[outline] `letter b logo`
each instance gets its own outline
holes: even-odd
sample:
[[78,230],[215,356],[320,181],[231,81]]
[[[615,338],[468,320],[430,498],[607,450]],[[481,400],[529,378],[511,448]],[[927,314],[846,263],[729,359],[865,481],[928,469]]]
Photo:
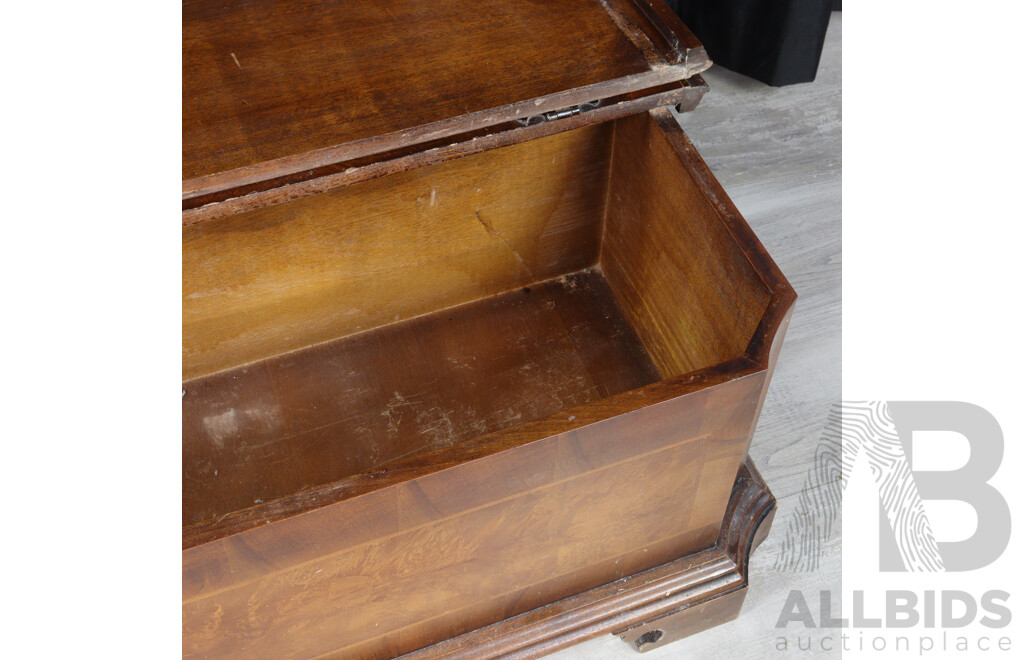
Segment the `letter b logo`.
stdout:
[[[964,502],[973,508],[977,516],[977,529],[970,538],[955,542],[933,541],[946,571],[970,571],[989,565],[1003,553],[1009,543],[1011,520],[1009,509],[1004,497],[987,482],[996,472],[1001,462],[1004,448],[1001,428],[993,416],[981,407],[963,402],[888,402],[888,410],[905,456],[904,473],[915,484],[920,500],[954,500]],[[967,463],[959,469],[950,471],[912,471],[912,436],[915,431],[949,431],[959,433],[969,442],[970,454]],[[882,515],[880,533],[880,568],[884,571],[907,571],[900,543],[915,542],[915,538],[897,539],[896,535],[918,536],[922,529],[906,516],[893,516],[891,509],[888,516]]]

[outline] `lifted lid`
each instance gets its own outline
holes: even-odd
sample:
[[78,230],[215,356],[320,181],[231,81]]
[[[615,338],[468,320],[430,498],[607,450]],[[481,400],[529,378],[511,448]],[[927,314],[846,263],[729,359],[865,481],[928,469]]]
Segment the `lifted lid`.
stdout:
[[698,41],[660,0],[477,0],[472,3],[448,0],[187,0],[183,4],[183,199],[188,200],[316,170],[330,165],[463,135],[515,120],[523,125],[599,105],[602,100],[629,94],[632,98],[686,79],[711,65]]

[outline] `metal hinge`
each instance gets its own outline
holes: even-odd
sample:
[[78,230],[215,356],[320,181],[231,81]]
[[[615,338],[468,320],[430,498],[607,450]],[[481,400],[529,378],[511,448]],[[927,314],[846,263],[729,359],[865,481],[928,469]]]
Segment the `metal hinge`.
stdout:
[[528,126],[561,119],[577,115],[583,112],[598,108],[602,102],[599,100],[584,103],[560,110],[549,111],[538,115],[531,116],[525,119],[517,119],[516,121],[523,126]]

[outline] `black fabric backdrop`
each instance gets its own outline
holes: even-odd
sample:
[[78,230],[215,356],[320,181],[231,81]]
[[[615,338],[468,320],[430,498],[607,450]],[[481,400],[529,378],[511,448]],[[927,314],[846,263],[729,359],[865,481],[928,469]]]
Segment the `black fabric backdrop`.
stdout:
[[667,0],[669,5],[705,45],[710,57],[715,63],[771,85],[778,86],[811,81],[815,78],[831,11],[841,9],[841,0]]

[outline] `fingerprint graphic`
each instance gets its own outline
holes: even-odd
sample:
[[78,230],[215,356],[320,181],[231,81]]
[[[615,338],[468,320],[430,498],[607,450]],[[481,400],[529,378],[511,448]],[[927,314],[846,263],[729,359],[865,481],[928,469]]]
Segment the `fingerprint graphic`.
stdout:
[[839,520],[842,495],[842,478],[841,403],[835,403],[831,408],[825,428],[815,453],[814,464],[807,474],[797,504],[796,514],[790,518],[780,550],[775,559],[775,569],[782,571],[813,571],[819,568],[823,552],[822,543],[831,536]]
[[865,452],[885,512],[895,536],[895,540],[906,570],[913,572],[944,571],[944,565],[906,456],[886,402],[844,402],[842,407],[843,469],[843,483],[844,489],[859,452]]
[[885,401],[870,402],[845,402],[833,404],[815,456],[814,464],[807,474],[794,517],[790,519],[780,551],[775,560],[776,571],[812,571],[818,568],[823,551],[822,543],[831,536],[839,519],[842,495],[858,456],[864,452],[904,565],[908,571],[944,571],[943,563],[904,451]]

